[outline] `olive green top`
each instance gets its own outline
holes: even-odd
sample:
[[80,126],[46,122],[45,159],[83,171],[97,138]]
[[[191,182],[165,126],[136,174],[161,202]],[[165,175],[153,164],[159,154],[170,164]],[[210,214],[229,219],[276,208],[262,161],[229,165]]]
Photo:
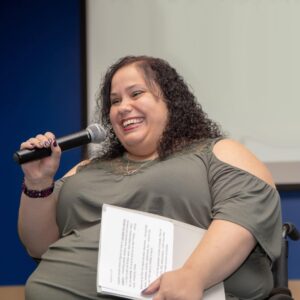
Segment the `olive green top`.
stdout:
[[215,141],[209,140],[204,143],[195,145],[162,161],[158,160],[142,162],[129,161],[124,157],[110,161],[94,160],[88,165],[79,169],[75,175],[68,177],[57,182],[56,187],[59,192],[57,211],[57,219],[61,238],[50,246],[47,252],[42,256],[42,260],[35,271],[28,280],[26,287],[26,300],[115,299],[113,296],[97,295],[96,284],[97,261],[102,204],[106,203],[161,215],[207,229],[213,219],[227,220],[238,224],[249,230],[257,240],[258,245],[245,262],[235,273],[225,280],[226,299],[264,299],[272,287],[271,262],[279,256],[281,239],[281,216],[279,195],[275,189],[260,179],[240,169],[220,161],[211,151]]

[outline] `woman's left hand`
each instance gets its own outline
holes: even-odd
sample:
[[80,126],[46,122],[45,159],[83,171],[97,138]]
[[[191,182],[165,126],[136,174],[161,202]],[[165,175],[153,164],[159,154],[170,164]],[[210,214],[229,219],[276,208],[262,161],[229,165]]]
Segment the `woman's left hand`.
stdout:
[[167,272],[163,274],[157,279],[148,286],[142,293],[144,295],[151,295],[155,293],[157,294],[153,298],[153,300],[201,300],[203,296],[203,289],[201,288],[201,284],[197,278],[199,278],[195,273],[193,269],[187,267],[183,267],[174,271]]

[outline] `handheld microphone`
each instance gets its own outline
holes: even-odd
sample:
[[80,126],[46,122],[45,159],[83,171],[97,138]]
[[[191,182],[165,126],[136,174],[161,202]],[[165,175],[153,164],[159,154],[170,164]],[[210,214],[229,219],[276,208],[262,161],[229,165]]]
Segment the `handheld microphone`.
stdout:
[[[106,139],[106,132],[103,127],[96,123],[90,125],[84,130],[62,137],[57,139],[57,142],[61,149],[63,151],[83,145],[90,143],[100,143]],[[13,158],[18,164],[22,164],[28,162],[46,157],[51,155],[51,148],[42,148],[40,149],[24,149],[14,152]]]

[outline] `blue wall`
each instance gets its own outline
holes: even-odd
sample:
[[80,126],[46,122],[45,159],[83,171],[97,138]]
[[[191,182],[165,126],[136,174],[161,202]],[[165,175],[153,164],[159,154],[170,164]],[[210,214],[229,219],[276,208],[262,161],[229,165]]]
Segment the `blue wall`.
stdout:
[[[17,233],[17,218],[21,183],[23,178],[20,168],[12,159],[13,153],[18,150],[21,142],[40,132],[53,131],[58,137],[81,129],[81,101],[80,26],[80,0],[18,0],[1,1],[0,7],[1,65],[0,71],[1,123],[1,148],[0,153],[1,177],[0,184],[1,196],[0,207],[1,219],[0,280],[0,285],[13,284],[23,284],[34,267],[34,263],[27,255],[19,241]],[[64,153],[58,176],[63,174],[80,160],[81,155],[80,150],[75,149]]]

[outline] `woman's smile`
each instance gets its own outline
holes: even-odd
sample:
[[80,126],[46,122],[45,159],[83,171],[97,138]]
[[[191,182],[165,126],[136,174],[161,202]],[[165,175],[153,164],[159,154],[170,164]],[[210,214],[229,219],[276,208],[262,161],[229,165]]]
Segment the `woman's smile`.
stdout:
[[129,131],[139,127],[139,126],[144,120],[144,118],[140,117],[136,118],[130,118],[122,121],[122,125],[124,129],[124,131]]

